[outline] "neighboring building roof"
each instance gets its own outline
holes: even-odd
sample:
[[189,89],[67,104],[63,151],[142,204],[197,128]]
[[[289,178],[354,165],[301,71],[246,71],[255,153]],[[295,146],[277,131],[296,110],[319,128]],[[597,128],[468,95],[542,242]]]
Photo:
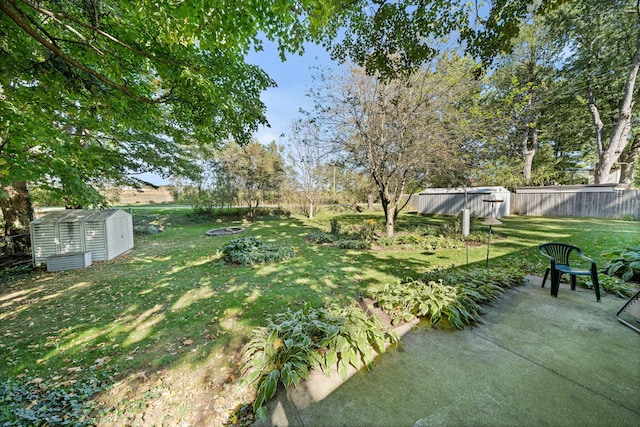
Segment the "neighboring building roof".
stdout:
[[487,187],[481,187],[457,188],[428,188],[424,190],[419,193],[420,195],[427,194],[464,194],[466,189],[466,194],[483,194],[502,193],[506,193],[510,192],[505,188],[500,186],[489,186]]
[[606,184],[578,185],[565,185],[549,186],[527,187],[519,187],[515,189],[515,193],[560,193],[564,192],[568,193],[585,192],[611,192],[624,189],[618,184],[608,183]]

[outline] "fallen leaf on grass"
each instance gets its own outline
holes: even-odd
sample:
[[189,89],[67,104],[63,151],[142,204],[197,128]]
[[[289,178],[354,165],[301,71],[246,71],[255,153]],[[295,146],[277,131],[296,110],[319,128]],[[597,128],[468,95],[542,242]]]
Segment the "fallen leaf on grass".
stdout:
[[69,373],[81,372],[84,369],[81,367],[70,367],[72,368],[68,368],[67,371]]
[[193,344],[193,340],[191,339],[187,339],[183,341],[183,345],[186,346],[191,346],[189,345]]

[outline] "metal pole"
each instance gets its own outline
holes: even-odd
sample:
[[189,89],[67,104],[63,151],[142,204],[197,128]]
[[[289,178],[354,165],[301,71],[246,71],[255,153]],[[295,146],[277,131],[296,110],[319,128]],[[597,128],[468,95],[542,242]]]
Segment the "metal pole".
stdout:
[[488,242],[487,251],[485,268],[488,268],[489,256],[490,251],[491,233],[492,226],[490,225],[489,224],[488,238]]

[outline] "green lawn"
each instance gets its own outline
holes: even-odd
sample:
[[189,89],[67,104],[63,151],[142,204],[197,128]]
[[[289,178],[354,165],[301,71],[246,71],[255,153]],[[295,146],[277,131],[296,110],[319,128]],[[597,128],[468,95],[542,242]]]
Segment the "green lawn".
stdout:
[[[42,388],[81,383],[92,377],[105,378],[115,383],[142,371],[146,377],[150,373],[206,369],[212,395],[233,378],[234,359],[253,328],[264,325],[266,318],[289,307],[320,306],[329,300],[357,298],[389,282],[415,278],[431,268],[465,266],[467,250],[430,250],[418,249],[354,251],[307,243],[304,238],[312,231],[328,231],[330,220],[335,217],[343,227],[358,226],[366,219],[376,219],[382,231],[384,221],[381,213],[322,214],[311,221],[301,217],[283,217],[264,219],[251,224],[231,221],[192,221],[184,216],[189,210],[171,209],[151,210],[135,209],[135,221],[153,221],[164,226],[164,233],[135,238],[135,249],[109,262],[96,263],[84,270],[52,273],[41,271],[0,279],[0,381],[30,382]],[[519,265],[532,274],[543,274],[547,262],[537,252],[537,244],[550,241],[571,243],[581,247],[584,253],[602,264],[602,251],[640,244],[640,222],[595,219],[519,217],[502,218],[503,224],[494,228],[489,265]],[[248,267],[227,266],[220,262],[216,253],[229,239],[254,235],[268,242],[289,245],[296,249],[296,256],[282,263]],[[399,217],[399,233],[419,227],[436,226],[447,221],[446,217],[425,217],[405,213]],[[469,246],[468,256],[470,265],[484,266],[487,249],[486,243]],[[212,228],[240,225],[247,227],[243,233],[231,236],[208,237],[203,233]]]

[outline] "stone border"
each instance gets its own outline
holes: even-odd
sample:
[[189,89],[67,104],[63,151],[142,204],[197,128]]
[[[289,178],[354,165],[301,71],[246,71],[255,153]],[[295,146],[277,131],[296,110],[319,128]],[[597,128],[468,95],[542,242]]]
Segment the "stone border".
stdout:
[[245,228],[243,227],[228,227],[224,228],[221,228],[209,230],[210,231],[205,232],[205,235],[210,236],[219,236],[223,235],[236,234],[241,232],[245,230]]

